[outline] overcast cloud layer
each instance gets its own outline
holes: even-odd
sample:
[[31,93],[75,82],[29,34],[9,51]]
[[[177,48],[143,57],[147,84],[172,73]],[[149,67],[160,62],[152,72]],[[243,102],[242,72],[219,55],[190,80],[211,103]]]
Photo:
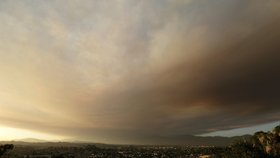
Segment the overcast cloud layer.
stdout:
[[172,0],[168,1],[160,0],[127,1],[123,0],[109,1],[77,0],[39,1],[35,0],[17,1],[0,1],[0,74],[0,124],[13,127],[95,141],[111,143],[142,143],[151,138],[203,133],[249,126],[280,120],[280,70],[280,1],[274,0],[261,1],[235,0]]

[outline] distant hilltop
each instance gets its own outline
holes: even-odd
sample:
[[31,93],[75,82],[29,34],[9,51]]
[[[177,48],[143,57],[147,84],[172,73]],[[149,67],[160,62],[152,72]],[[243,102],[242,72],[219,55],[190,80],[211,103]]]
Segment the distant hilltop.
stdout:
[[21,139],[13,140],[14,141],[24,142],[37,143],[44,142],[48,142],[48,141],[40,139],[32,138],[25,138]]
[[[180,135],[182,136],[166,137],[154,138],[156,143],[149,142],[145,144],[123,144],[126,145],[177,145],[198,146],[227,146],[234,142],[235,140],[242,139],[247,139],[251,138],[251,135],[238,136],[232,137],[211,136],[202,136],[184,135]],[[107,144],[91,142],[65,141],[49,141],[33,138],[23,138],[25,139],[21,139],[10,141],[4,141],[0,142],[1,144],[5,144],[26,145],[47,146],[62,146],[60,145],[67,146],[73,146],[87,144],[93,144],[99,146],[110,146],[115,144]]]
[[[201,136],[185,135],[153,138],[155,141],[155,143],[150,142],[139,144],[123,144],[126,145],[176,145],[199,146],[228,146],[232,144],[238,140],[245,140],[253,143],[257,146],[262,146],[268,152],[273,152],[273,143],[277,142],[279,138],[280,132],[280,126],[276,126],[272,131],[264,132],[263,131],[257,132],[253,135],[247,135],[230,137],[212,136]],[[49,141],[40,139],[32,138],[26,138],[10,141],[4,141],[0,142],[2,144],[28,145],[32,144],[38,146],[58,146],[62,145],[69,146],[87,144],[93,144],[99,146],[110,146],[115,144],[107,144],[91,142],[87,142],[71,141],[67,140],[63,141]]]

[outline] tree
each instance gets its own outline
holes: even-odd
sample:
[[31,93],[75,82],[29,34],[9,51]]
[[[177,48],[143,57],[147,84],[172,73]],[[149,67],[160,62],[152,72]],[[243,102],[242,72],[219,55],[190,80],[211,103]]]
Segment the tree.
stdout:
[[4,154],[9,150],[11,150],[15,147],[14,146],[13,144],[6,144],[4,145],[0,145],[0,157]]
[[262,158],[266,157],[266,154],[261,149],[254,147],[254,146],[251,142],[244,140],[237,140],[231,145],[231,149],[229,154],[227,155],[230,155],[229,158],[237,158],[235,157],[242,158],[253,158],[262,157]]
[[273,134],[280,136],[280,125],[278,126],[276,126],[273,130]]

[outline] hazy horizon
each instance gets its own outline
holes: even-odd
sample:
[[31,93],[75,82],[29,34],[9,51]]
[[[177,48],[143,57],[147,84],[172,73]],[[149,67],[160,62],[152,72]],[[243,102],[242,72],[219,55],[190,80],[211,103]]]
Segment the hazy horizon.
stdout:
[[40,0],[12,1],[4,0],[0,2],[0,51],[0,140],[10,139],[33,138],[48,140],[58,140],[71,139],[107,143],[135,143],[156,142],[165,137],[186,135],[225,136],[252,134],[258,130],[269,130],[280,122],[280,74],[279,70],[280,64],[280,1],[274,0],[261,1],[235,0],[214,0],[210,1],[200,0],[150,0],[136,1],[124,0],[108,1],[86,0]]

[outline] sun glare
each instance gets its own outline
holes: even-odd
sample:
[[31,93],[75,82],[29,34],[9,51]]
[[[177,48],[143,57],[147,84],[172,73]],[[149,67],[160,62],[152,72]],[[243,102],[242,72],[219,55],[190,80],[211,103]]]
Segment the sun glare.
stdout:
[[54,135],[47,134],[33,131],[29,130],[15,128],[0,126],[0,141],[18,140],[26,138],[33,138],[45,140],[52,141],[57,141],[61,140],[66,139],[66,137]]

